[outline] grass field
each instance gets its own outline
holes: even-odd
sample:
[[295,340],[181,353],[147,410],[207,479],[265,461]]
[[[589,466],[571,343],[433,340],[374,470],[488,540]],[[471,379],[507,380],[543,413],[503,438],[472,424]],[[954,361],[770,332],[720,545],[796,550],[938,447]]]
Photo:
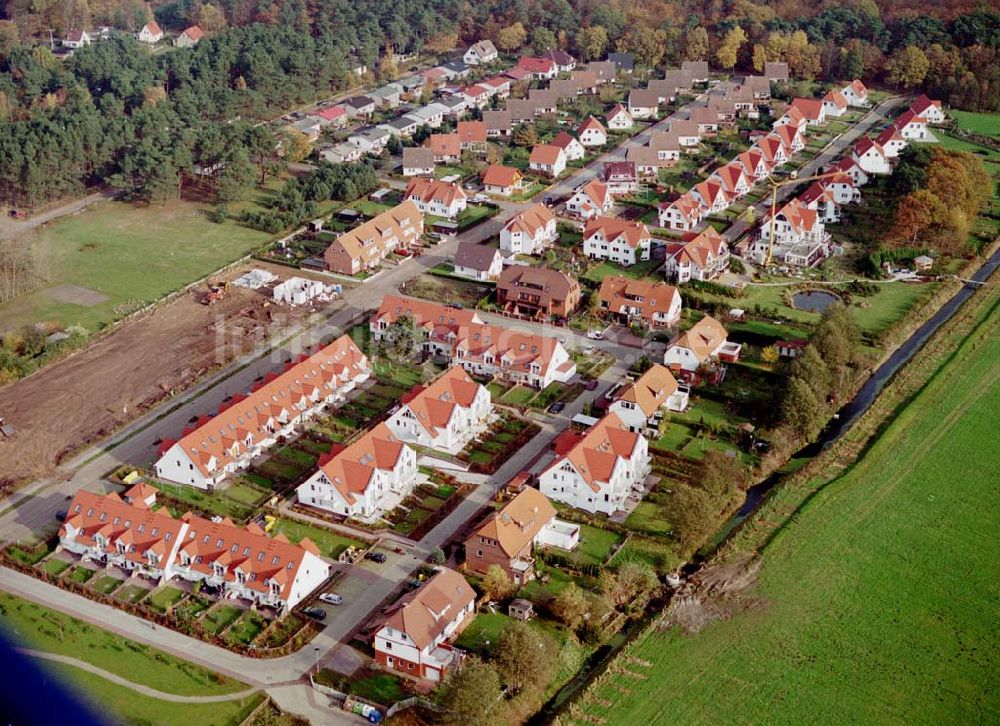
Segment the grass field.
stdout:
[[949,110],[948,113],[956,119],[960,128],[974,133],[1000,138],[1000,115],[996,114],[982,113],[954,110]]
[[242,723],[264,697],[263,693],[257,692],[243,699],[205,704],[186,704],[170,702],[146,696],[113,683],[99,676],[74,667],[61,664],[46,663],[42,666],[49,671],[60,675],[65,683],[79,692],[82,698],[94,705],[94,714],[99,714],[104,718],[114,716],[116,722],[131,724],[154,724],[165,726],[190,726],[194,724],[209,726],[236,726]]
[[147,685],[161,691],[183,695],[207,695],[236,692],[245,689],[245,685],[157,650],[111,633],[36,604],[4,593],[0,593],[0,626],[16,637],[28,647],[78,658],[136,683]]
[[[218,225],[208,220],[203,205],[180,201],[141,207],[126,203],[108,201],[42,228],[35,241],[50,269],[49,283],[44,287],[0,306],[0,328],[54,320],[66,325],[80,324],[94,331],[136,306],[138,301],[149,302],[202,277],[245,254],[271,236],[230,222]],[[89,307],[55,300],[47,290],[64,285],[73,285],[96,291],[108,298]]]
[[[752,594],[761,606],[710,625],[693,637],[673,631],[649,634],[631,646],[622,662],[638,677],[606,677],[577,703],[589,723],[837,723],[860,722],[979,723],[995,720],[1000,704],[995,684],[1000,566],[996,557],[995,524],[1000,516],[1000,502],[995,485],[1000,471],[994,452],[996,411],[1000,409],[1000,310],[994,306],[989,317],[850,468],[835,477],[797,512],[764,549],[759,582]],[[787,519],[794,510],[782,502],[780,491],[765,514]]]
[[284,518],[279,518],[270,534],[284,533],[291,541],[297,543],[304,537],[309,537],[318,548],[323,556],[335,559],[349,546],[360,546],[360,542],[349,538],[326,529]]

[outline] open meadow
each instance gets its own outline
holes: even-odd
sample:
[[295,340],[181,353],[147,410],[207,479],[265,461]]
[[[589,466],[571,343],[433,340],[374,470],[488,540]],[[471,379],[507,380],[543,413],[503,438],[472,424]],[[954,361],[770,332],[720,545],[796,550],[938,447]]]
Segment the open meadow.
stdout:
[[564,723],[983,723],[995,720],[1000,701],[996,687],[1000,577],[994,533],[1000,510],[996,484],[1000,477],[997,459],[983,454],[995,448],[995,419],[1000,403],[1000,307],[993,296],[974,332],[959,346],[944,349],[943,365],[851,467],[811,483],[817,492],[794,515],[779,490],[760,516],[788,520],[764,548],[758,581],[732,619],[715,621],[693,636],[676,629],[651,632],[629,647],[606,674],[564,716]]

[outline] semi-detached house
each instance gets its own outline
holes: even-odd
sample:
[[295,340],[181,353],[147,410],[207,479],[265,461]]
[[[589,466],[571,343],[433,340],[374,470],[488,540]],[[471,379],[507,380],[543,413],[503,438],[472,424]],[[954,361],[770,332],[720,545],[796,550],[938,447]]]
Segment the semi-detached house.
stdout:
[[590,513],[612,514],[625,508],[628,499],[640,499],[645,480],[650,472],[650,459],[647,440],[640,434],[630,431],[617,414],[609,413],[585,432],[568,452],[558,458],[543,471],[539,478],[539,490],[547,497]]
[[585,226],[583,236],[583,252],[589,259],[606,259],[622,265],[633,265],[640,261],[649,260],[653,243],[653,239],[645,223],[601,216],[588,220]]
[[675,286],[642,280],[634,280],[620,276],[609,275],[603,278],[598,294],[599,310],[627,324],[640,321],[651,327],[670,327],[679,323],[682,307],[681,297]]
[[729,342],[725,328],[716,319],[706,315],[688,330],[680,334],[670,341],[664,356],[664,365],[674,373],[685,376],[696,372],[700,366],[712,364],[718,361],[729,362],[737,362],[741,349],[741,345]]
[[417,205],[410,201],[405,201],[395,207],[382,213],[354,229],[339,235],[324,252],[324,259],[328,270],[343,274],[353,275],[365,270],[377,268],[383,259],[396,249],[405,249],[420,239],[424,230],[424,218]]
[[415,178],[409,182],[404,193],[404,200],[414,203],[422,213],[453,219],[463,212],[467,206],[467,196],[460,186],[454,183],[446,182],[435,179]]
[[637,380],[621,389],[607,410],[616,414],[630,431],[655,435],[662,419],[664,410],[682,412],[687,409],[690,391],[688,387],[679,385],[668,369],[655,363]]
[[348,393],[371,376],[371,363],[348,335],[344,335],[315,353],[288,364],[282,372],[269,374],[248,393],[236,395],[213,416],[202,417],[176,441],[164,440],[155,467],[157,477],[203,489],[211,489],[231,473],[247,467],[252,459],[277,441],[278,437],[291,435],[300,423],[329,404],[343,401]]
[[385,622],[375,633],[373,644],[376,662],[384,668],[418,678],[438,682],[460,667],[464,653],[450,645],[472,621],[475,614],[476,593],[459,573],[447,568],[442,568],[419,588],[405,595],[389,608]]
[[500,233],[500,250],[505,253],[513,254],[538,255],[554,243],[558,236],[556,218],[553,212],[543,204],[537,204],[511,217],[505,224]]
[[400,503],[415,487],[418,472],[415,451],[404,443],[385,423],[381,423],[353,443],[320,458],[318,470],[297,488],[297,499],[302,504],[315,507],[338,515],[373,522]]
[[682,284],[690,280],[710,281],[722,274],[729,267],[730,253],[727,242],[713,227],[709,226],[699,234],[690,233],[686,235],[681,245],[676,247],[669,247],[665,259],[665,273],[668,278]]
[[387,419],[385,424],[399,439],[407,443],[450,453],[458,453],[475,436],[483,431],[492,410],[491,397],[486,387],[473,380],[461,366],[453,366],[426,387],[418,386],[402,398],[400,408]]

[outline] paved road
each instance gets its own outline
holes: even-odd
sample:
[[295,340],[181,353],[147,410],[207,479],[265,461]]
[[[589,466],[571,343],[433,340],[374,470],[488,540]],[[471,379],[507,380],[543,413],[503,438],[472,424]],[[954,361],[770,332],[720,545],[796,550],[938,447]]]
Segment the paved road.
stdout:
[[[872,127],[880,124],[888,119],[888,114],[896,108],[904,101],[904,97],[889,97],[867,112],[859,121],[852,125],[842,134],[832,140],[823,151],[798,171],[798,176],[803,178],[818,174],[823,166],[842,157],[844,151],[860,137],[866,134]],[[750,226],[742,215],[724,234],[731,243],[740,239]],[[754,219],[761,219],[770,210],[770,195],[766,195],[764,199],[754,205]],[[801,187],[790,184],[778,189],[776,200],[780,203],[799,191]]]

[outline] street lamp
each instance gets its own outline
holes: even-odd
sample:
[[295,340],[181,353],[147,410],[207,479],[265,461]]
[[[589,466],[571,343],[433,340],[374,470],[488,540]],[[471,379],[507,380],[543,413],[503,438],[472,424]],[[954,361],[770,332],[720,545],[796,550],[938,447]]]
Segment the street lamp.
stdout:
[[775,228],[776,206],[776,197],[778,188],[793,184],[832,177],[840,173],[839,171],[833,171],[801,178],[797,177],[797,171],[793,170],[789,175],[789,179],[782,181],[778,181],[774,179],[769,175],[766,180],[771,186],[772,195],[771,204],[771,213],[769,223],[769,233],[767,253],[764,263],[765,268],[771,267],[772,261],[772,252]]
[[315,657],[314,662],[314,671],[318,676],[318,664],[320,648],[318,647],[313,647]]

